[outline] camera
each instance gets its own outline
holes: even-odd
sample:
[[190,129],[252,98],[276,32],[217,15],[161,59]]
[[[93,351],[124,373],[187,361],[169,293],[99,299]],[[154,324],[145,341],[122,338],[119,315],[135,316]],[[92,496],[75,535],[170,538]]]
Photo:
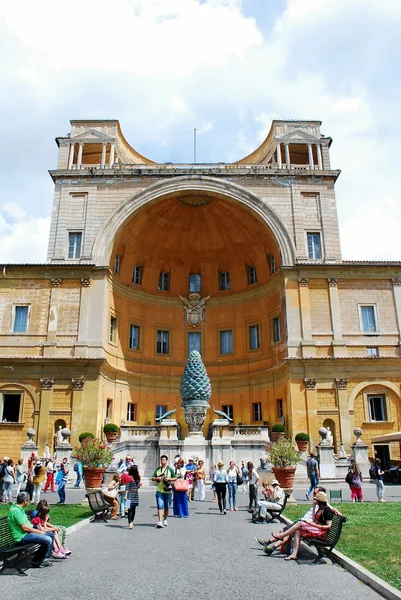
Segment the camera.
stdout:
[[164,486],[164,491],[165,493],[169,493],[172,492],[172,484],[169,479],[165,479],[163,480]]

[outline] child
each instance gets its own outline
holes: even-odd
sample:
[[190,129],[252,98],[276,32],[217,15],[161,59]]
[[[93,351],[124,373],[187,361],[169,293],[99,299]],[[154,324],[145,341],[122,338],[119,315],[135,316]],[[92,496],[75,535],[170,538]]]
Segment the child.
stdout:
[[46,513],[43,508],[50,508],[48,504],[47,500],[41,500],[38,504],[36,509],[32,512],[31,519],[36,517],[42,515],[46,516],[45,523],[46,530],[51,531],[57,533],[62,547],[64,552],[67,556],[71,554],[71,551],[67,549],[66,545],[67,529],[66,527],[59,525],[60,526],[55,526],[50,523],[50,512]]
[[138,491],[141,486],[140,478],[137,465],[132,465],[128,472],[132,479],[131,481],[126,484],[126,488],[125,501],[130,500],[130,505],[128,511],[128,525],[129,529],[133,529],[135,515],[136,513],[136,508],[139,504],[139,495]]
[[38,529],[42,531],[52,531],[54,534],[54,539],[52,557],[59,559],[66,559],[69,552],[61,545],[60,540],[58,534],[57,528],[50,525],[49,520],[49,516],[50,510],[49,506],[45,506],[42,504],[39,510],[35,511],[36,516],[31,517],[31,523]]

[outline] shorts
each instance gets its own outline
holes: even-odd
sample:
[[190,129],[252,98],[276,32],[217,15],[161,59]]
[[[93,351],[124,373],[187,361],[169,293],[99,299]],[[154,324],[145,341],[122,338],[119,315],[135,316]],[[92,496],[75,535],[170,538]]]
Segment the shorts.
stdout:
[[164,493],[157,491],[156,494],[156,500],[157,510],[168,510],[170,506],[172,498],[172,493]]

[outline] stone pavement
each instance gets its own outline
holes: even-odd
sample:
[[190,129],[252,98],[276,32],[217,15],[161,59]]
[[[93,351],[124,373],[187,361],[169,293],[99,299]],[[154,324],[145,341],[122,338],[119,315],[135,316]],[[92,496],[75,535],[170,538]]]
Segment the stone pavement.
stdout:
[[305,597],[309,600],[340,600],[352,596],[353,600],[379,600],[380,596],[337,565],[327,564],[312,565],[308,550],[304,551],[299,561],[284,562],[282,555],[267,557],[257,546],[254,539],[279,529],[280,524],[264,525],[252,525],[246,509],[246,495],[239,494],[239,511],[221,516],[215,503],[209,501],[190,503],[190,519],[170,518],[168,527],[160,530],[155,528],[156,518],[154,492],[142,491],[134,530],[128,530],[126,518],[114,522],[89,524],[72,534],[67,544],[73,553],[69,559],[55,561],[51,569],[30,570],[27,578],[4,574],[0,579],[2,596],[8,600],[18,600],[26,595],[42,600],[92,598],[103,600],[117,600],[134,597],[143,600],[158,598],[169,600],[180,598],[202,600],[217,598],[221,600],[267,598],[278,600],[291,600]]

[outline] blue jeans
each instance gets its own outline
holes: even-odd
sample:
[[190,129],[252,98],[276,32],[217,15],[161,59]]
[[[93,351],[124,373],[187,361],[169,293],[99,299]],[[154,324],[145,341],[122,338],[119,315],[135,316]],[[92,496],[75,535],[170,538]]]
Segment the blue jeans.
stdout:
[[66,498],[65,489],[66,481],[62,480],[58,485],[57,492],[60,498],[60,501],[64,503]]
[[237,486],[237,482],[230,482],[228,483],[228,487],[229,503],[230,509],[235,509],[236,507]]
[[75,488],[79,488],[82,481],[82,474],[79,472],[77,472],[76,481],[74,485]]
[[51,556],[53,546],[54,538],[54,532],[46,532],[46,535],[44,535],[33,533],[27,533],[24,537],[17,545],[31,544],[30,543],[40,544],[40,548],[35,554],[33,560],[34,563],[39,564],[46,558]]
[[157,509],[159,510],[163,510],[168,511],[170,506],[172,497],[172,493],[165,493],[157,491],[156,494],[156,501]]
[[311,484],[308,490],[307,494],[310,495],[314,488],[316,488],[318,484],[318,477],[316,473],[310,475],[310,480]]

